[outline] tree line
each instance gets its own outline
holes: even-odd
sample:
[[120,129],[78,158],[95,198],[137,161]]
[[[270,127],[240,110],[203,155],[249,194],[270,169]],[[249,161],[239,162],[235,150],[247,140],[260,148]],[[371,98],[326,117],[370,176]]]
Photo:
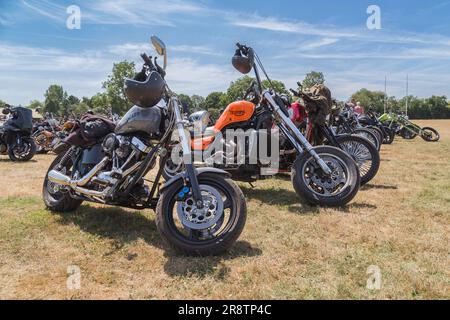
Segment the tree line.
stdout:
[[[42,113],[50,113],[56,116],[63,117],[74,115],[78,116],[90,110],[94,112],[107,115],[114,114],[122,115],[132,106],[123,94],[123,79],[127,77],[132,78],[135,73],[135,63],[128,61],[123,61],[113,65],[112,72],[102,84],[103,92],[98,93],[91,97],[84,97],[80,98],[69,94],[59,85],[50,85],[44,94],[44,101],[33,100],[27,107],[34,109],[40,109]],[[434,96],[427,98],[420,98],[413,96],[404,97],[400,99],[392,96],[388,97],[384,92],[361,89],[351,96],[352,100],[360,102],[366,109],[370,107],[382,114],[386,106],[388,111],[400,112],[405,110],[406,102],[408,102],[408,115],[413,119],[450,119],[450,106],[446,96]],[[197,95],[178,94],[185,109],[189,112],[201,110],[208,110],[214,118],[231,102],[242,99],[246,90],[255,79],[251,77],[244,76],[231,83],[225,92],[213,92],[205,97]],[[302,88],[308,88],[315,84],[325,83],[324,75],[320,72],[313,71],[308,73],[302,83]],[[282,81],[272,80],[272,85],[278,93],[290,94]],[[262,85],[267,88],[269,84],[266,79]],[[1,99],[0,108],[5,104]],[[345,102],[339,101],[342,105]]]

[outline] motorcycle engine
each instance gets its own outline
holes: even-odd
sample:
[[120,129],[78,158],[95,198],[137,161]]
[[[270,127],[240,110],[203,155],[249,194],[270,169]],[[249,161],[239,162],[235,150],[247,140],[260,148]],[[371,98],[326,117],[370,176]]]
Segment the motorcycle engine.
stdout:
[[116,134],[112,133],[108,135],[107,135],[104,140],[102,144],[103,152],[104,150],[105,154],[112,155],[114,151],[118,157],[122,159],[128,157],[128,156],[131,152],[130,139],[127,137],[115,135]]

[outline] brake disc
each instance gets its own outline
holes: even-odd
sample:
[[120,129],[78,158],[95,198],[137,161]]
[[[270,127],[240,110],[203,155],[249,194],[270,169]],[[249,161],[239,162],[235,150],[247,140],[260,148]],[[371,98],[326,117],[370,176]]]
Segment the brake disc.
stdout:
[[224,211],[224,203],[221,194],[213,187],[205,185],[200,185],[199,187],[201,192],[203,203],[203,208],[199,209],[192,195],[183,200],[178,202],[177,211],[178,216],[182,224],[189,229],[202,230],[213,227],[222,218]]
[[316,185],[320,186],[329,190],[335,188],[342,183],[345,179],[344,175],[344,171],[336,159],[324,159],[326,164],[329,166],[332,171],[331,175],[326,177],[320,176],[315,173],[312,175],[311,179]]

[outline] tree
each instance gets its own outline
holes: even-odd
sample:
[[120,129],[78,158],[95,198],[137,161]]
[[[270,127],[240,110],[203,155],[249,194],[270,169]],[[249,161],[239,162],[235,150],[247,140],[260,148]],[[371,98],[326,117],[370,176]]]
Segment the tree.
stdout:
[[108,108],[112,107],[114,113],[123,114],[130,108],[132,104],[127,100],[124,94],[123,89],[123,82],[126,77],[133,78],[135,73],[135,66],[134,62],[123,61],[113,65],[112,73],[109,75],[107,80],[103,84],[103,89],[105,87],[109,105]]
[[36,100],[32,100],[28,106],[29,109],[38,110],[40,110],[41,113],[44,107],[44,104],[40,101]]
[[43,111],[47,113],[51,113],[57,115],[61,115],[63,112],[64,104],[68,94],[64,91],[62,86],[56,85],[50,85],[44,95],[45,99]]
[[[289,94],[289,92],[287,91],[284,83],[280,81],[276,80],[271,80],[272,85],[274,90],[278,93],[283,94]],[[265,81],[262,81],[263,88],[268,89],[270,86],[270,84],[268,80],[263,80]]]
[[325,80],[324,76],[322,72],[310,71],[312,72],[307,73],[302,83],[303,88],[306,89],[310,88],[315,85],[318,84],[324,84]]
[[367,89],[363,88],[358,91],[351,96],[351,99],[361,103],[362,106],[366,108],[366,109],[372,107],[375,111],[379,112],[383,112],[384,108],[385,99],[385,95],[383,92],[379,91],[371,91]]
[[197,111],[202,109],[204,108],[203,103],[204,105],[205,98],[199,95],[192,95],[191,98],[193,111]]
[[216,118],[219,114],[220,110],[226,106],[226,103],[224,103],[226,100],[226,94],[225,94],[221,92],[211,92],[206,98],[204,102],[204,108],[209,111],[213,118]]
[[0,108],[3,108],[7,103],[2,100],[0,100]]
[[250,86],[254,78],[253,78],[249,76],[244,76],[231,83],[226,93],[226,104],[228,104],[235,101],[243,99],[245,92]]
[[[106,93],[97,93],[97,94],[93,96],[90,100],[91,107],[94,112],[97,113],[108,114],[111,110],[110,105],[110,96]],[[114,112],[117,112],[116,109],[114,109]]]
[[178,94],[178,97],[183,107],[183,112],[186,113],[190,114],[193,109],[193,104],[191,99],[190,96],[189,96],[185,94]]

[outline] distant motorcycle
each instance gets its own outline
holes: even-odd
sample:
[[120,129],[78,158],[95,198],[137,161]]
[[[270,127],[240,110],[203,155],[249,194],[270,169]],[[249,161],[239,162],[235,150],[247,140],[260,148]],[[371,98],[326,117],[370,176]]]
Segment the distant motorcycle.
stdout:
[[54,146],[59,142],[60,138],[59,139],[58,134],[61,130],[61,126],[60,128],[58,121],[52,118],[49,118],[34,125],[32,132],[32,137],[34,140],[37,147],[37,153],[42,154],[48,153],[48,152],[52,151]]
[[32,111],[29,109],[21,107],[14,107],[7,105],[3,110],[3,114],[9,116],[4,124],[0,128],[0,154],[4,155],[8,154],[9,158],[13,161],[27,161],[33,158],[36,152],[36,146],[33,139],[31,138],[32,124]]

